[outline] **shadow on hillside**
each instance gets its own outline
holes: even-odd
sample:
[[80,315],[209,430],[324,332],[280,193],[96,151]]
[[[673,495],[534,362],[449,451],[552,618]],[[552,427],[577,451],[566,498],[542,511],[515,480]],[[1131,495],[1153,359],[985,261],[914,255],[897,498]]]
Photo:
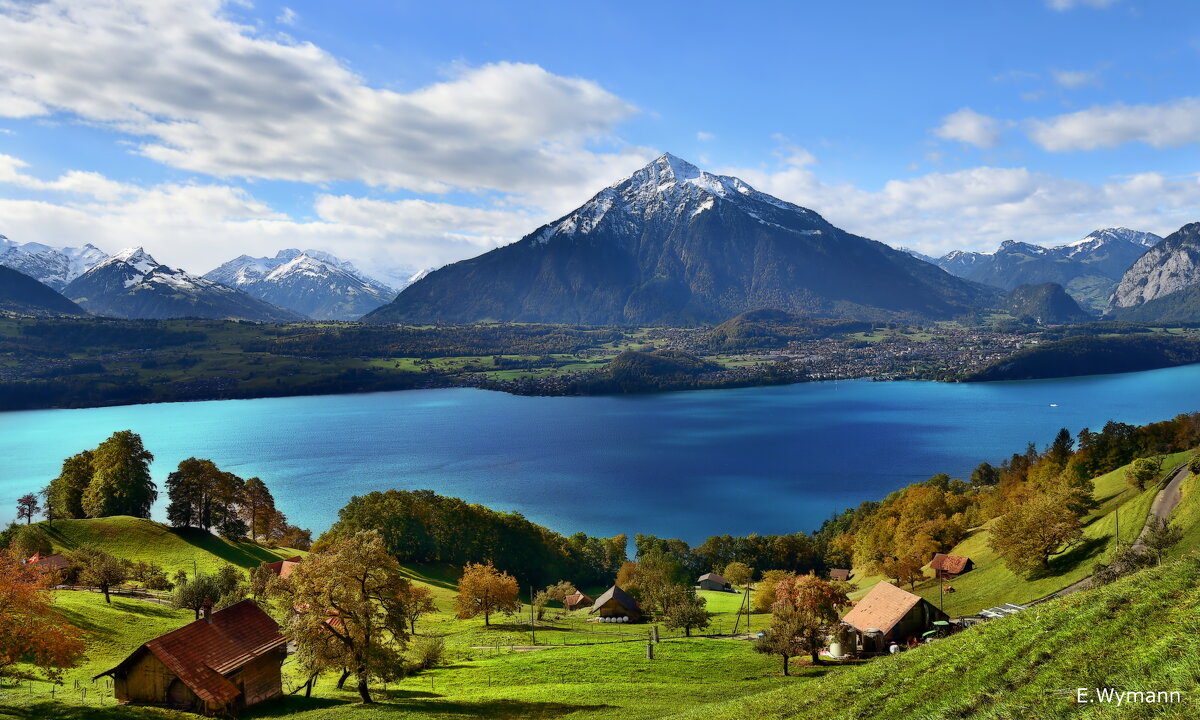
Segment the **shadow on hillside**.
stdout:
[[[132,712],[130,708],[116,705],[93,707],[71,705],[50,701],[40,701],[27,705],[18,706],[6,703],[0,703],[0,717],[18,720],[127,720],[140,714]],[[148,715],[144,717],[161,717],[161,715]]]
[[246,568],[254,567],[266,562],[273,562],[282,559],[268,549],[249,543],[241,543],[227,542],[221,538],[199,528],[174,528],[170,531],[182,540],[229,563]]
[[1054,576],[1062,575],[1075,569],[1085,562],[1097,560],[1099,555],[1109,543],[1108,538],[1090,538],[1072,548],[1066,552],[1050,559],[1049,571],[1037,577]]
[[414,566],[405,566],[403,570],[404,574],[411,579],[433,586],[445,589],[457,590],[457,578],[454,574],[456,569],[452,566],[436,566],[416,565]]
[[305,697],[296,695],[290,695],[276,701],[269,702],[255,707],[240,716],[246,718],[287,717],[298,713],[331,708],[351,704],[343,700],[332,698]]
[[576,704],[500,699],[477,701],[413,700],[396,699],[380,703],[371,709],[377,712],[411,712],[468,717],[514,719],[543,718],[554,718],[578,712],[606,710],[615,707],[602,704]]

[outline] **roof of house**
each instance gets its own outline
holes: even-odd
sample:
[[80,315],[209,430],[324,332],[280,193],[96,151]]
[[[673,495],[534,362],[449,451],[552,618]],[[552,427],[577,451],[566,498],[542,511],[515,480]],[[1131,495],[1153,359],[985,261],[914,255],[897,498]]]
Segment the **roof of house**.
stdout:
[[835,580],[847,581],[849,578],[851,573],[850,569],[834,568],[829,571],[830,579]]
[[916,605],[923,599],[886,582],[880,582],[867,593],[842,620],[861,632],[876,629],[886,634]]
[[251,600],[247,599],[176,630],[146,642],[115,667],[95,677],[108,675],[125,669],[145,651],[151,652],[192,690],[202,700],[217,705],[224,705],[241,693],[237,687],[223,676],[245,665],[266,653],[286,644],[286,640],[279,632],[278,625]]
[[963,572],[970,561],[968,557],[936,553],[930,564],[931,569],[945,572],[955,574]]
[[608,602],[614,599],[623,607],[629,610],[640,613],[641,609],[636,600],[618,586],[614,585],[596,599],[589,613],[595,612]]
[[268,568],[276,575],[284,579],[288,578],[296,565],[304,559],[300,556],[294,556],[294,557],[270,563],[265,563]]
[[580,591],[576,591],[576,592],[564,598],[564,604],[579,604],[585,602],[593,602],[592,598]]
[[707,580],[723,585],[727,585],[730,584],[728,580],[721,576],[712,572],[701,575],[696,582],[701,582]]
[[36,553],[25,562],[31,565],[35,565],[39,568],[52,571],[65,569],[70,566],[70,562],[67,558],[60,554],[40,555],[40,553]]

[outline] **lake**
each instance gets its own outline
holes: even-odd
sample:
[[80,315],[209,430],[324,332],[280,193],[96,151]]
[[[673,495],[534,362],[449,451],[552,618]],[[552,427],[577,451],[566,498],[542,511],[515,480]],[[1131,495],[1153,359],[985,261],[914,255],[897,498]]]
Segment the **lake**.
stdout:
[[16,497],[43,487],[58,471],[64,457],[97,444],[116,430],[133,429],[155,456],[152,471],[161,491],[154,518],[164,519],[166,475],[185,457],[205,457],[244,477],[261,476],[291,521],[320,533],[351,496],[375,490],[425,488],[504,510],[515,510],[558,531],[604,535],[644,532],[698,542],[712,534],[778,533],[813,530],[832,513],[941,472],[965,478],[981,460],[996,463],[1033,441],[1043,448],[1060,427],[1097,429],[1110,419],[1141,424],[1200,409],[1200,365],[1146,372],[1042,381],[975,384],[856,381],[620,397],[522,397],[470,389],[180,403],[89,409],[0,413],[0,521],[14,519]]

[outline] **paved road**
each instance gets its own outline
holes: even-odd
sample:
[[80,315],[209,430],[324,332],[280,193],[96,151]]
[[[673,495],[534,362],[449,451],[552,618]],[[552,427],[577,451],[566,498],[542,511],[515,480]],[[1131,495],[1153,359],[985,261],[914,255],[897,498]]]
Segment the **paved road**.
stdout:
[[[1168,521],[1172,513],[1181,500],[1181,485],[1190,474],[1186,463],[1178,469],[1174,475],[1159,492],[1153,501],[1144,526],[1132,548],[1140,552],[1145,551],[1144,537],[1149,529],[1151,523],[1155,518]],[[1059,591],[1033,601],[1029,605],[1036,604],[1067,595],[1089,588],[1092,584],[1092,577],[1088,576]]]

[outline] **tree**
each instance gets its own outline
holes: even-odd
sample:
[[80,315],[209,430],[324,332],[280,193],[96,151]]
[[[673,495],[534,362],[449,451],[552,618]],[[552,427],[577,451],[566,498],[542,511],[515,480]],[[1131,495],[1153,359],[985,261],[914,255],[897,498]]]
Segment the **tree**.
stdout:
[[659,614],[663,612],[667,596],[675,586],[688,584],[688,575],[678,557],[659,547],[642,554],[634,567],[628,587],[623,587],[635,597],[646,611]]
[[27,525],[31,523],[33,517],[38,514],[41,510],[36,494],[32,493],[28,493],[20,497],[17,502],[17,515],[18,519],[25,519]]
[[104,595],[106,603],[111,604],[110,591],[113,586],[119,585],[127,579],[129,569],[127,564],[104,550],[90,545],[85,545],[76,550],[72,555],[72,559],[80,568],[79,578],[84,584],[98,587]]
[[9,667],[19,662],[27,662],[39,668],[50,681],[60,682],[63,669],[74,665],[84,652],[83,633],[55,610],[53,597],[48,591],[46,576],[33,566],[23,565],[13,556],[0,552],[0,676],[4,675]]
[[664,609],[663,613],[665,625],[671,629],[684,629],[686,636],[690,637],[691,630],[707,627],[710,623],[711,615],[706,609],[706,599],[699,596],[688,586],[672,586],[663,596]]
[[754,609],[758,612],[770,612],[776,600],[776,590],[779,583],[794,577],[795,573],[783,570],[768,570],[763,573],[762,578],[756,587],[756,591],[754,595]]
[[459,591],[455,599],[456,618],[463,619],[473,618],[483,613],[485,620],[485,626],[490,625],[490,615],[496,612],[514,612],[520,610],[519,589],[516,579],[506,573],[501,572],[489,563],[485,565],[477,563],[465,565],[463,575],[459,582]]
[[83,508],[87,516],[93,518],[120,515],[148,518],[151,506],[157,497],[157,488],[150,476],[149,465],[154,456],[144,448],[141,437],[128,429],[115,433],[97,447],[92,456],[93,477],[83,495]]
[[48,523],[49,528],[53,530],[53,523],[56,517],[54,508],[50,500],[51,487],[48,485],[38,492],[43,501],[42,510],[41,510]]
[[200,574],[189,580],[178,582],[172,599],[173,606],[180,609],[193,609],[195,619],[199,619],[201,609],[207,604],[215,605],[220,601],[224,589],[222,584],[216,576]]
[[734,562],[728,563],[721,574],[735,587],[740,586],[746,587],[752,579],[753,573],[753,569],[744,562]]
[[566,598],[578,592],[576,587],[570,581],[561,580],[556,583],[547,587],[545,592],[549,601],[563,604]]
[[[840,624],[839,611],[850,604],[845,591],[845,584],[828,582],[811,574],[791,577],[779,583],[776,590],[777,598],[773,613],[771,635],[778,629],[790,642],[781,639],[777,641],[783,649],[798,648],[800,652],[808,652],[814,665],[820,664],[819,651],[824,644],[826,636]],[[775,627],[778,614],[779,628]],[[786,674],[787,656],[784,660]]]
[[221,471],[218,475],[212,494],[212,517],[214,525],[221,536],[234,539],[244,537],[247,532],[247,526],[240,516],[240,506],[244,499],[245,489],[245,481],[233,473]]
[[11,542],[13,551],[21,558],[27,558],[35,554],[45,555],[52,553],[52,546],[49,540],[39,527],[27,525],[19,527]]
[[990,487],[999,484],[1000,480],[1000,473],[990,463],[982,462],[972,472],[969,479],[969,485],[974,488]]
[[988,546],[1001,557],[1008,568],[1016,574],[1028,577],[1048,570],[1050,557],[1082,540],[1082,525],[1078,517],[1060,498],[1052,495],[1038,495],[999,518],[993,527]]
[[1192,475],[1196,475],[1200,476],[1200,452],[1193,454],[1188,464],[1189,471]]
[[802,654],[806,648],[801,638],[803,631],[803,621],[800,614],[784,606],[772,613],[771,625],[760,638],[755,641],[754,650],[759,653],[780,655],[782,659],[783,675],[789,676],[789,658]]
[[257,477],[246,479],[244,487],[243,503],[241,507],[242,517],[246,522],[251,540],[255,540],[259,537],[267,534],[268,522],[268,517],[276,511],[274,498],[263,481]]
[[177,527],[195,527],[207,530],[212,525],[211,510],[211,499],[220,471],[213,461],[192,457],[181,461],[175,470],[168,475],[166,484],[169,501],[167,509],[168,522]]
[[92,462],[93,450],[86,450],[64,460],[59,476],[50,481],[47,504],[53,507],[55,516],[62,518],[83,518],[87,516],[83,506],[83,496],[93,476]]
[[415,623],[422,615],[435,612],[437,609],[429,589],[423,586],[412,586],[405,606],[404,613],[409,622],[410,633],[415,635]]
[[1160,455],[1152,458],[1140,458],[1136,460],[1127,468],[1125,475],[1127,482],[1138,490],[1143,490],[1149,484],[1155,480],[1162,467],[1163,459]]
[[277,589],[287,607],[294,609],[283,626],[283,634],[296,645],[306,670],[315,673],[339,664],[352,670],[357,679],[357,691],[363,703],[373,703],[368,686],[372,679],[392,679],[403,674],[403,650],[408,638],[405,608],[410,600],[411,587],[394,555],[388,551],[378,531],[360,531],[352,535],[335,540],[322,550],[310,554]]
[[1162,554],[1171,547],[1183,539],[1183,531],[1177,526],[1172,526],[1162,519],[1157,517],[1152,517],[1143,537],[1143,542],[1148,552],[1154,555],[1156,560],[1161,561]]

